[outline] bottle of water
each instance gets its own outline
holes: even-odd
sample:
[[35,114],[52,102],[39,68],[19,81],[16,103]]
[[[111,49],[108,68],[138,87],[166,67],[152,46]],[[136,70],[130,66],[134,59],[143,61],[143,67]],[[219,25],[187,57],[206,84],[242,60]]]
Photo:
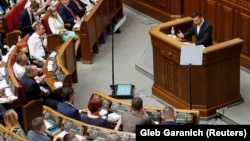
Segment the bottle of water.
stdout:
[[18,39],[18,41],[21,41],[21,36],[19,34]]
[[171,36],[172,38],[175,37],[175,30],[173,26],[171,28]]

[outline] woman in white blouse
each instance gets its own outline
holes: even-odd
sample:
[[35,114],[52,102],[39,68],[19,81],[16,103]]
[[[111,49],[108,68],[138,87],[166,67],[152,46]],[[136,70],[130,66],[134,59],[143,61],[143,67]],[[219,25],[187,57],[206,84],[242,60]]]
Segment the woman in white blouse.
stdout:
[[58,13],[57,12],[56,7],[51,7],[48,9],[49,19],[48,17],[48,22],[51,32],[54,34],[60,35],[63,42],[66,41],[69,37],[73,37],[75,40],[75,51],[76,59],[79,60],[80,58],[80,57],[77,52],[78,48],[80,44],[80,39],[74,31],[70,31],[68,30],[64,27],[64,23],[62,19]]

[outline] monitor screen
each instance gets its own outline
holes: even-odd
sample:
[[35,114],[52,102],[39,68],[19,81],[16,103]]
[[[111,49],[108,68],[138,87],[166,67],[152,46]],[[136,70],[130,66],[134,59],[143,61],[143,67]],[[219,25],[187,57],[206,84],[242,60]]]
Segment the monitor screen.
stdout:
[[53,114],[47,111],[46,112],[44,116],[45,119],[52,124],[55,125],[59,126],[60,122],[60,121],[59,117],[54,116]]
[[118,85],[117,86],[116,94],[117,96],[124,95],[131,95],[132,91],[132,85],[128,84],[120,84]]

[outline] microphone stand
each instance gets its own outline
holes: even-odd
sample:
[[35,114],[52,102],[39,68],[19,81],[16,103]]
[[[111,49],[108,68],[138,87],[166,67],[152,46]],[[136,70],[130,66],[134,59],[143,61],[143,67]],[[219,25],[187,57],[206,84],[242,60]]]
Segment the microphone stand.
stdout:
[[112,95],[115,95],[115,91],[114,76],[114,30],[115,24],[111,23],[112,38],[112,85],[110,85],[110,87],[112,90]]
[[189,71],[190,85],[190,90],[189,94],[190,96],[190,110],[192,110],[192,96],[191,91],[192,93],[192,88],[191,81],[192,83],[191,76],[191,72],[192,64],[190,62],[189,67]]

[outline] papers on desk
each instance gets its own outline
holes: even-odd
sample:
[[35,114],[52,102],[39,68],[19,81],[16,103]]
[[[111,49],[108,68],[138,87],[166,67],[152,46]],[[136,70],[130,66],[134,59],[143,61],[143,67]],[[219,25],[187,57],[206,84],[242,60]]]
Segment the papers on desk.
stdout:
[[[85,138],[87,137],[83,136],[76,134],[76,138],[77,137],[79,141],[85,141],[87,139]],[[60,132],[57,136],[57,137],[61,138],[65,137],[63,136],[68,133],[67,131],[64,131]]]
[[6,97],[4,97],[0,98],[0,103],[6,103],[10,101],[11,100],[16,100],[18,97],[14,95],[6,82],[5,78],[4,80],[0,81],[0,88],[5,88],[4,91],[5,89],[4,93]]
[[57,88],[59,88],[63,86],[62,82],[54,82],[54,86]]
[[50,55],[48,56],[54,58],[56,56],[57,52],[56,51],[52,51]]
[[78,22],[77,21],[73,27],[74,28],[80,28],[81,24],[81,21]]
[[5,67],[0,67],[0,82],[3,78],[1,80],[1,77],[6,76],[5,71]]
[[9,87],[9,86],[6,81],[5,79],[4,79],[0,81],[0,88],[4,88]]
[[47,65],[48,71],[54,71],[53,66],[53,61],[49,60]]
[[122,116],[116,113],[111,113],[109,114],[108,115],[108,119],[106,120],[111,121],[118,121],[121,117]]

